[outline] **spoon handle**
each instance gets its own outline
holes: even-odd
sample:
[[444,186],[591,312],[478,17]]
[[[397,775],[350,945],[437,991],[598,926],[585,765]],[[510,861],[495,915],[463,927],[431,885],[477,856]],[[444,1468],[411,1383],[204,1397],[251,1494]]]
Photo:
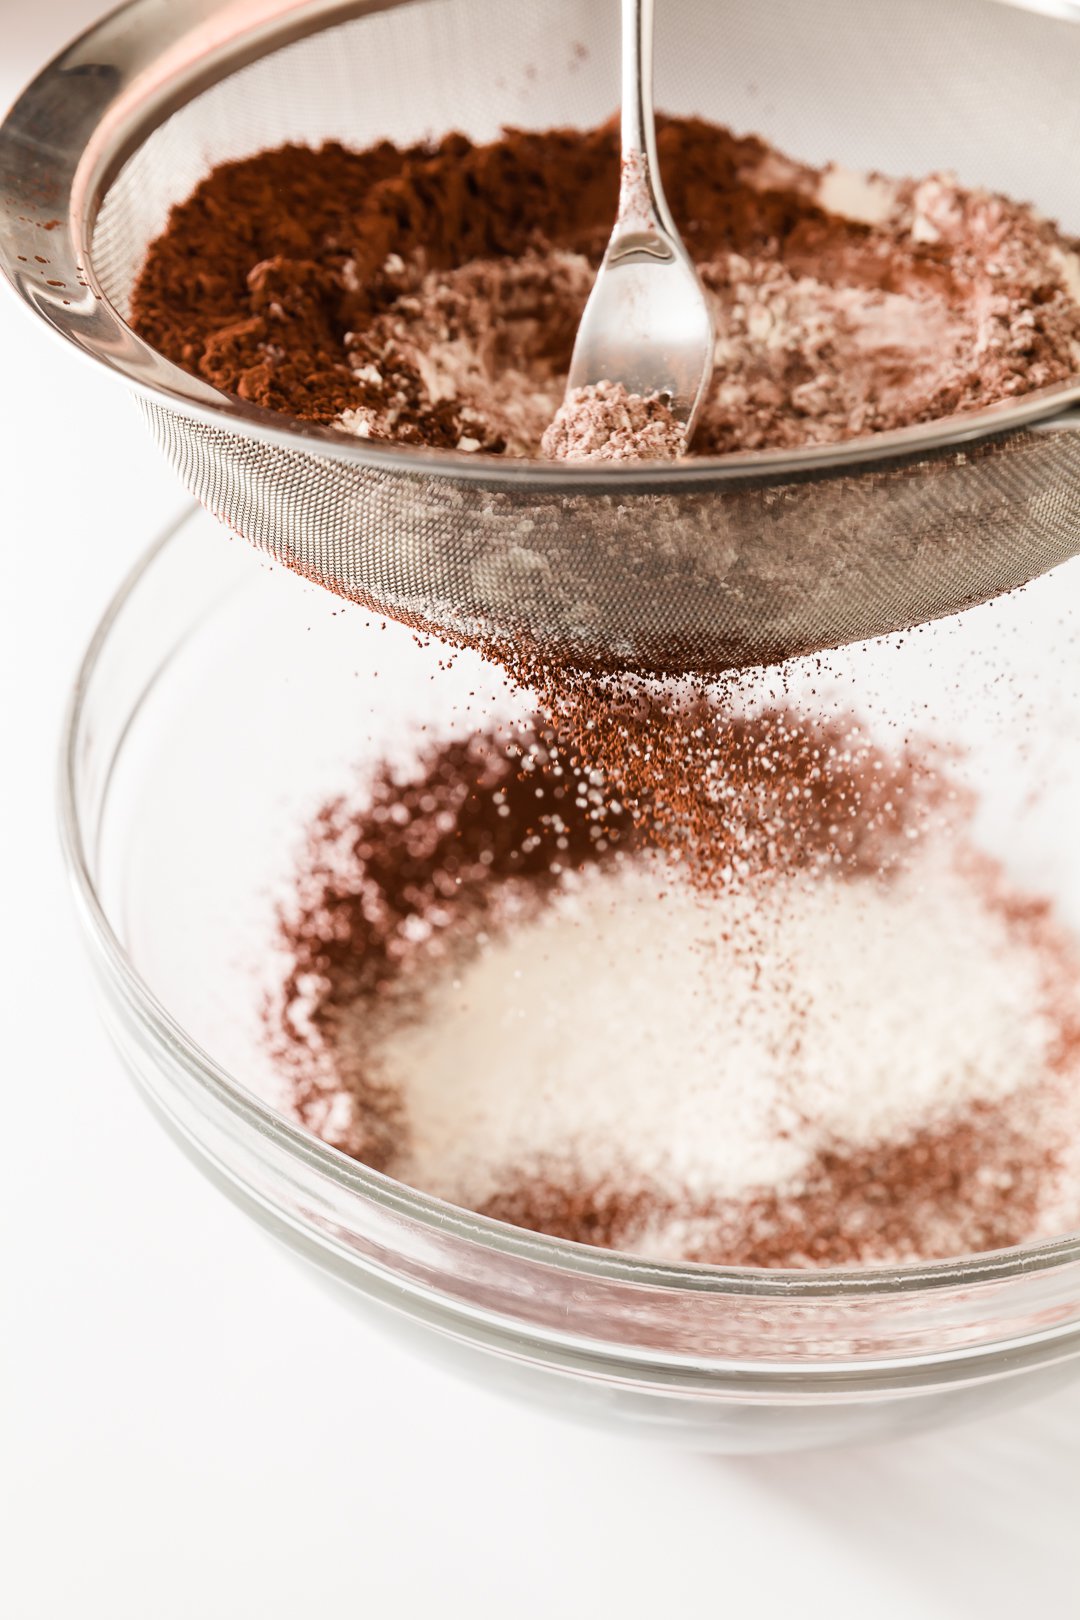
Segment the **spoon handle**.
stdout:
[[620,227],[640,230],[657,229],[673,234],[674,228],[662,186],[657,155],[653,93],[654,0],[621,0],[622,30],[622,84],[621,129],[622,164],[619,210]]

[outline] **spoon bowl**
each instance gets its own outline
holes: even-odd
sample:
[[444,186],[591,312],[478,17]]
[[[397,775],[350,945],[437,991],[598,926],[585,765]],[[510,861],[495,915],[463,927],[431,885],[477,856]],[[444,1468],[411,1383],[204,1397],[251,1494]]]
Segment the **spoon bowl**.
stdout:
[[622,98],[622,172],[617,220],[578,329],[567,384],[567,399],[579,390],[603,383],[621,384],[631,396],[660,396],[684,430],[684,442],[689,443],[713,369],[715,334],[705,291],[671,216],[663,191],[656,152],[652,62],[653,0],[622,0],[623,93]]
[[690,438],[712,370],[714,339],[711,318],[696,271],[681,241],[661,231],[630,230],[613,235],[581,320],[568,381],[569,392],[606,380],[621,382],[631,395],[661,395]]

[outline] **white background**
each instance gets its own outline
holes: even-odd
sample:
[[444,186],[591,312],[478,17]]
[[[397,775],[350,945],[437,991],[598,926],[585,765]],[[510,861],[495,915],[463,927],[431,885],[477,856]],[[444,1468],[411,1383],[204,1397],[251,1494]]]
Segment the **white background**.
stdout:
[[[1003,1418],[881,1449],[750,1461],[708,1460],[606,1438],[536,1417],[401,1356],[320,1293],[183,1161],[133,1095],[97,1024],[55,839],[54,768],[61,714],[82,648],[121,575],[183,501],[123,393],[52,340],[6,296],[0,297],[0,581],[0,1010],[4,1038],[0,1111],[0,1487],[0,1609],[14,1620],[269,1620],[367,1614],[537,1617],[701,1614],[821,1618],[1068,1616],[1080,1612],[1080,1388]],[[99,8],[94,0],[0,0],[0,103]]]

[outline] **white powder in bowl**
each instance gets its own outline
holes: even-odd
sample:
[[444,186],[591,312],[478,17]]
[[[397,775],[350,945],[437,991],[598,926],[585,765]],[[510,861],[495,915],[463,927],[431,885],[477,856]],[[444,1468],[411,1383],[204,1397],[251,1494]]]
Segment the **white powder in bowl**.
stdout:
[[815,1156],[837,1140],[856,1147],[888,1142],[977,1101],[996,1102],[1044,1072],[1056,1032],[1046,1001],[1046,960],[994,901],[977,869],[964,871],[928,844],[891,881],[837,881],[804,874],[704,899],[650,858],[588,871],[454,966],[438,964],[422,998],[410,998],[373,1049],[369,1008],[357,1006],[353,1038],[364,1045],[371,1073],[400,1096],[408,1129],[394,1175],[465,1206],[479,1207],[511,1179],[557,1165],[591,1183],[647,1184],[674,1197],[749,1195],[754,1189],[793,1187]]

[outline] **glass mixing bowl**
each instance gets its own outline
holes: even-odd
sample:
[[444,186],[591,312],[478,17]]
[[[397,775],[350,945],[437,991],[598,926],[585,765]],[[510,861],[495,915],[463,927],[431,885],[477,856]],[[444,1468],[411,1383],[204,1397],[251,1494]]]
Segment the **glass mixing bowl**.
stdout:
[[[289,1121],[260,1033],[259,1005],[273,948],[275,909],[306,815],[348,783],[353,767],[408,745],[410,733],[475,723],[477,706],[514,703],[479,661],[463,658],[433,682],[434,648],[420,646],[405,628],[379,625],[228,539],[211,517],[195,512],[154,547],[117,596],[87,654],[70,713],[63,768],[63,836],[110,1034],[156,1115],[204,1172],[274,1238],[367,1318],[490,1386],[566,1413],[696,1447],[741,1453],[866,1439],[948,1421],[1043,1390],[1080,1372],[1080,1237],[916,1267],[807,1273],[660,1264],[528,1233],[451,1207],[365,1168]],[[1071,652],[1080,563],[1070,563],[1029,590],[920,632],[838,654],[833,672],[897,724],[964,733],[969,772],[985,792],[980,835],[1023,879],[1055,894],[1075,922],[1080,860],[1074,837],[1080,734]]]

